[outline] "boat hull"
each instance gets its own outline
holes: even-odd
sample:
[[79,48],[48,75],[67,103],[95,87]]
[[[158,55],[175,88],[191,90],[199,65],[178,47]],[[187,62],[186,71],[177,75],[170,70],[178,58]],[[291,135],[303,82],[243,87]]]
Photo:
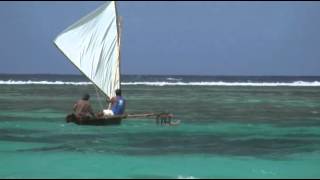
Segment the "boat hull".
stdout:
[[123,118],[118,116],[105,118],[79,118],[74,114],[70,114],[66,116],[66,122],[68,123],[72,122],[79,125],[89,125],[98,126],[115,125],[120,125]]

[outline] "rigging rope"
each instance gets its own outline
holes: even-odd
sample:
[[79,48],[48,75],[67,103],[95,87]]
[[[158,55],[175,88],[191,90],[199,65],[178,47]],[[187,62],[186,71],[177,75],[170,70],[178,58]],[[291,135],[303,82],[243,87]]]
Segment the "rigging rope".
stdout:
[[102,104],[101,101],[102,101],[100,95],[99,96],[99,91],[97,87],[95,86],[97,85],[94,85],[97,97],[100,107],[101,111],[102,110],[104,109]]

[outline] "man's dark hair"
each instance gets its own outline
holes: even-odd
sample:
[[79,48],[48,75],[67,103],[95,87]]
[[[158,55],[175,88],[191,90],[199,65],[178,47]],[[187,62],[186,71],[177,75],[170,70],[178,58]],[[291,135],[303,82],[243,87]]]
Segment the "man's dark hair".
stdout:
[[121,91],[122,90],[118,89],[115,91],[116,95],[117,96],[121,96]]
[[81,99],[85,100],[89,100],[90,99],[90,95],[88,94],[84,94],[83,98]]

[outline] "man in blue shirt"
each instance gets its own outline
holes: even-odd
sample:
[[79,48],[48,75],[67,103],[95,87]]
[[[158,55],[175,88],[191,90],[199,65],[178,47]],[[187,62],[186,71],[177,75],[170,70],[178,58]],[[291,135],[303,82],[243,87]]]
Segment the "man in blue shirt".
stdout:
[[116,96],[111,98],[111,100],[110,101],[108,97],[107,100],[108,104],[109,102],[109,108],[105,110],[103,110],[103,115],[105,116],[109,116],[120,115],[124,114],[126,103],[125,99],[122,96],[121,91],[122,90],[118,89],[116,91]]

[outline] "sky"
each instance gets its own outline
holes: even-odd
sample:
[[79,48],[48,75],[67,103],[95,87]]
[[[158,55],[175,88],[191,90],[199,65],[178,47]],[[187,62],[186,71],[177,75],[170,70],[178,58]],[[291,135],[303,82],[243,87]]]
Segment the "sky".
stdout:
[[[320,3],[315,1],[305,2],[262,2],[227,2],[187,1],[183,2],[157,1],[153,2],[139,1],[134,2],[126,1],[117,2],[119,14],[122,18],[121,57],[121,74],[153,74],[176,75],[320,75]],[[105,2],[99,1],[80,1],[76,2],[54,1],[15,2],[7,1],[0,1],[0,73],[35,74],[39,73],[50,74],[81,74],[78,70],[71,64],[53,44],[55,37],[66,28],[82,17],[94,10]]]

